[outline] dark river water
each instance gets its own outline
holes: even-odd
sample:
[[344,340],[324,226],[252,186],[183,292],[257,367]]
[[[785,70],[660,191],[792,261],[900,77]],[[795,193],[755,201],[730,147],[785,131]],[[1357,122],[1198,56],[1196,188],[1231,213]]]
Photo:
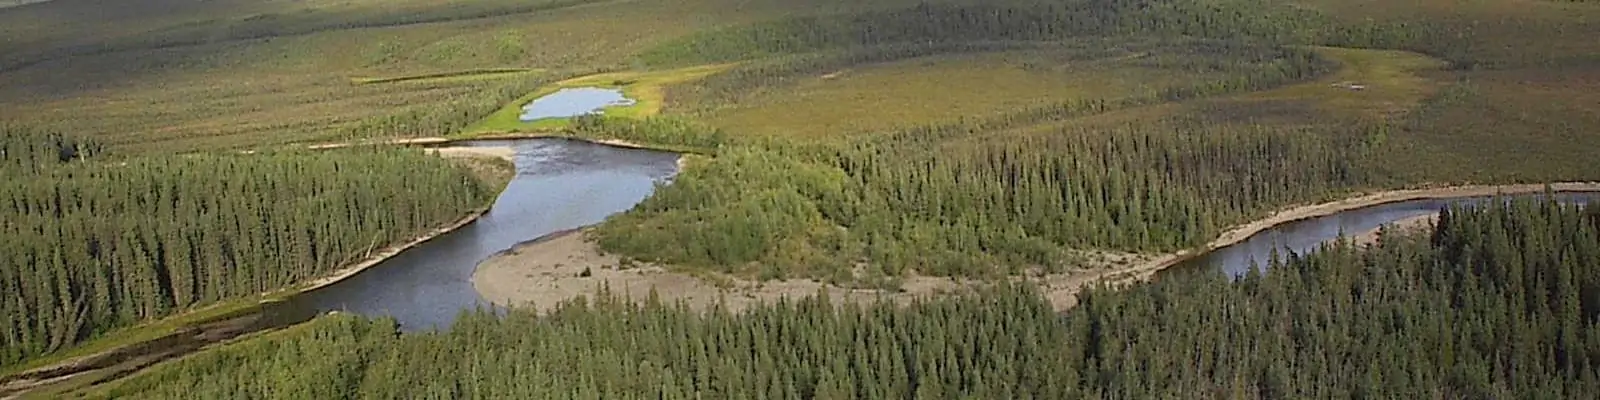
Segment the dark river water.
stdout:
[[[1255,264],[1266,264],[1275,248],[1282,256],[1291,253],[1303,254],[1312,251],[1320,245],[1341,235],[1353,236],[1375,229],[1384,224],[1412,217],[1434,213],[1451,204],[1483,204],[1495,198],[1489,197],[1417,200],[1369,207],[1280,225],[1252,236],[1243,242],[1192,258],[1169,269],[1174,272],[1191,272],[1215,269],[1236,277],[1247,273]],[[1564,193],[1555,195],[1558,202],[1584,204],[1600,198],[1600,193]],[[1509,197],[1518,199],[1543,198],[1543,193]]]
[[678,154],[645,150],[627,149],[566,139],[537,139],[512,141],[486,141],[470,143],[475,146],[508,146],[516,149],[517,174],[486,215],[475,222],[410,249],[351,278],[295,298],[296,307],[307,307],[323,312],[336,310],[371,316],[393,316],[408,332],[447,326],[464,310],[486,305],[471,284],[471,277],[478,264],[495,253],[550,233],[595,224],[610,215],[630,209],[653,192],[657,184],[666,183],[676,174]]

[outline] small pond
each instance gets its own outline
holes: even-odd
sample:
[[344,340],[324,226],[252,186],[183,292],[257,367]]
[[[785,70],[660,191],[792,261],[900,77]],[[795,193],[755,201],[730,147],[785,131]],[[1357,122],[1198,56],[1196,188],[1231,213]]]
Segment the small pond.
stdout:
[[602,113],[604,108],[634,105],[635,101],[624,96],[619,89],[586,87],[582,88],[565,88],[537,99],[524,106],[520,121],[527,122],[550,118],[572,117],[585,115]]

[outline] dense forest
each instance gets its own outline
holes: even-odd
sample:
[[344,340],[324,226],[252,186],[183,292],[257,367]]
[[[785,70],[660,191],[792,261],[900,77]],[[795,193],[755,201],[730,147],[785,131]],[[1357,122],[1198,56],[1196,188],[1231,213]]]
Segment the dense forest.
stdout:
[[397,335],[393,321],[336,316],[156,368],[97,394],[103,397],[176,398],[865,398],[1574,398],[1600,391],[1600,296],[1600,210],[1528,201],[1478,208],[1448,208],[1433,232],[1401,236],[1391,233],[1369,250],[1340,243],[1311,254],[1277,259],[1267,268],[1233,281],[1217,272],[1171,274],[1152,284],[1086,293],[1080,306],[1060,316],[1026,287],[1004,287],[979,295],[927,301],[906,307],[835,305],[816,299],[770,305],[737,315],[715,309],[701,313],[651,300],[639,305],[601,295],[596,303],[573,302],[545,316],[519,309],[502,318],[486,312],[469,314],[446,333]]
[[[1098,266],[1089,257],[1193,249],[1226,228],[1288,205],[1331,200],[1357,191],[1423,184],[1534,182],[1595,179],[1595,163],[1599,9],[1523,1],[1041,0],[544,0],[287,2],[154,0],[124,4],[61,1],[3,14],[0,66],[9,76],[4,117],[91,135],[109,146],[22,126],[0,130],[0,371],[39,361],[138,324],[303,283],[488,204],[495,189],[466,168],[410,150],[275,151],[259,145],[319,140],[483,134],[491,113],[514,110],[554,83],[598,72],[661,73],[711,64],[725,72],[647,89],[665,114],[643,118],[583,116],[549,134],[624,141],[704,155],[641,204],[595,228],[601,250],[687,272],[763,279],[816,278],[845,286],[894,286],[905,275],[1016,279]],[[186,357],[89,390],[105,398],[1575,398],[1600,390],[1600,208],[1519,202],[1444,210],[1437,226],[1422,234],[1389,232],[1372,248],[1339,243],[1309,255],[1287,255],[1237,280],[1211,272],[1171,271],[1148,284],[1090,289],[1063,315],[1025,284],[905,305],[838,306],[823,298],[764,305],[739,313],[600,296],[543,314],[525,309],[468,312],[444,333],[398,334],[395,321],[337,314]],[[886,111],[836,128],[783,127],[795,135],[742,132],[717,125],[719,112],[759,108],[773,97],[880,73],[867,89],[914,87],[906,103],[962,92],[892,78],[1018,65],[1040,75],[1117,84],[1043,87],[1062,96],[995,102],[994,109],[893,120]],[[826,106],[756,115],[755,123],[830,116]],[[370,76],[454,77],[359,85]],[[528,73],[473,77],[462,72],[500,69]],[[620,79],[607,86],[650,86]]]
[[717,161],[676,179],[629,213],[614,217],[601,226],[600,244],[609,250],[674,264],[736,268],[758,264],[767,275],[823,277],[847,282],[851,264],[866,259],[891,276],[911,267],[924,274],[986,276],[1039,265],[1054,271],[1073,264],[1068,249],[1103,248],[1149,251],[1181,249],[1207,241],[1233,222],[1267,211],[1265,205],[1326,199],[1371,180],[1359,140],[1341,143],[1311,130],[1220,129],[1195,121],[1178,120],[1158,132],[1131,126],[1120,129],[1047,131],[1000,141],[967,138],[968,143],[929,144],[907,139],[849,148],[807,162],[774,150],[724,150]]
[[[670,92],[674,112],[703,116],[769,92],[782,93],[813,76],[889,61],[985,52],[1028,51],[1061,63],[1093,62],[1113,50],[1138,54],[1130,67],[1221,73],[1224,77],[1010,110],[993,115],[962,115],[887,131],[798,133],[806,138],[739,136],[715,163],[691,170],[631,212],[609,220],[599,229],[603,249],[651,261],[770,278],[799,276],[851,283],[861,271],[897,276],[909,270],[931,275],[994,276],[1040,267],[1050,272],[1081,264],[1072,255],[1085,248],[1154,253],[1201,245],[1225,228],[1283,206],[1331,199],[1353,191],[1408,183],[1578,176],[1570,157],[1525,168],[1502,163],[1491,169],[1461,159],[1442,169],[1426,146],[1456,146],[1433,131],[1476,137],[1499,126],[1529,137],[1577,137],[1580,117],[1526,124],[1542,112],[1461,99],[1476,86],[1466,78],[1423,100],[1414,114],[1350,115],[1312,105],[1314,99],[1228,103],[1195,102],[1313,81],[1344,69],[1303,44],[1413,50],[1439,58],[1458,71],[1516,67],[1493,43],[1519,43],[1517,36],[1490,36],[1488,27],[1466,18],[1349,20],[1275,1],[1224,0],[1220,1],[1153,1],[995,2],[985,5],[926,3],[912,7],[787,18],[725,28],[669,41],[639,56],[644,63],[664,65],[747,60],[735,69]],[[1127,111],[1179,105],[1178,113],[1131,117]],[[1084,123],[1088,116],[1121,115],[1117,123]],[[1501,46],[1550,52],[1554,43]],[[1484,109],[1470,115],[1450,114],[1467,102]],[[1535,152],[1560,152],[1555,145]]]
[[496,189],[451,162],[415,151],[369,150],[312,153],[194,154],[168,157],[99,159],[99,147],[57,134],[7,126],[0,143],[0,239],[0,366],[67,347],[122,327],[226,299],[278,290],[328,273],[384,247],[412,239],[488,204]]
[[[1246,123],[1220,123],[1204,117],[1185,116],[1102,126],[1055,125],[1051,123],[1155,104],[1257,90],[1312,78],[1331,69],[1327,62],[1309,51],[1211,41],[1144,43],[1149,52],[1138,63],[1154,69],[1227,71],[1221,79],[1051,104],[864,135],[833,135],[846,140],[810,140],[740,137],[711,164],[690,170],[628,213],[610,219],[599,229],[603,249],[651,261],[772,277],[815,277],[848,284],[857,263],[867,263],[871,272],[894,276],[912,269],[923,274],[978,277],[1017,273],[1036,266],[1056,272],[1078,263],[1073,250],[1089,248],[1134,251],[1171,251],[1204,243],[1226,227],[1283,204],[1326,199],[1383,180],[1372,164],[1368,142],[1385,128],[1378,125],[1358,124],[1275,127]],[[815,58],[799,58],[734,70],[683,96],[700,100],[733,97],[744,88],[772,85],[796,69],[809,69]],[[918,48],[889,47],[866,49],[836,57],[867,60],[921,52]],[[1057,58],[1092,57],[1093,50],[1066,48]]]

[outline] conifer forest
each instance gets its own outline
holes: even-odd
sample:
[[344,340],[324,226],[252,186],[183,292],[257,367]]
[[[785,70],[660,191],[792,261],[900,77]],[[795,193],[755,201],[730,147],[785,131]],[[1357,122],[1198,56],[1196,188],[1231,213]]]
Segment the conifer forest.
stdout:
[[[119,0],[0,0],[0,305],[0,398],[257,399],[1323,399],[1579,399],[1600,391],[1600,149],[1600,2],[1548,0],[536,0]],[[1281,236],[1282,244],[1235,276],[1207,256]],[[447,315],[437,329],[417,328],[404,307]],[[272,323],[279,312],[309,317]],[[562,113],[532,117],[551,103]]]

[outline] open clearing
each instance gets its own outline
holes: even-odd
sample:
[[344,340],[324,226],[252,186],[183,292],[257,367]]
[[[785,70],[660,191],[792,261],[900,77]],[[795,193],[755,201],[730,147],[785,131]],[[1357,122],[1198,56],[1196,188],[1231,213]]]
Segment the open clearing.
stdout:
[[502,133],[530,132],[558,128],[568,124],[568,118],[551,118],[528,122],[520,121],[524,105],[538,98],[565,88],[592,87],[620,89],[626,97],[635,101],[634,105],[604,108],[606,115],[634,118],[641,118],[659,114],[665,102],[665,87],[693,81],[730,68],[734,64],[718,64],[659,71],[630,71],[595,74],[563,80],[526,95],[504,106],[481,121],[465,129],[463,134],[467,136]]
[[1008,51],[1004,52],[927,57],[859,66],[796,78],[777,89],[757,91],[733,104],[709,104],[696,106],[710,110],[701,115],[709,123],[737,134],[819,137],[835,137],[858,133],[871,133],[969,116],[986,116],[1005,111],[1081,99],[1114,99],[1208,77],[1204,74],[1139,66],[1137,56],[1121,55],[1098,60],[1052,61],[1050,52]]
[[1336,117],[1355,118],[1391,118],[1402,115],[1435,93],[1442,83],[1424,76],[1426,72],[1439,70],[1447,65],[1444,61],[1416,53],[1392,50],[1380,50],[1325,47],[1313,47],[1319,55],[1337,61],[1341,69],[1326,77],[1314,81],[1282,88],[1237,96],[1239,101],[1311,101],[1318,110]]

